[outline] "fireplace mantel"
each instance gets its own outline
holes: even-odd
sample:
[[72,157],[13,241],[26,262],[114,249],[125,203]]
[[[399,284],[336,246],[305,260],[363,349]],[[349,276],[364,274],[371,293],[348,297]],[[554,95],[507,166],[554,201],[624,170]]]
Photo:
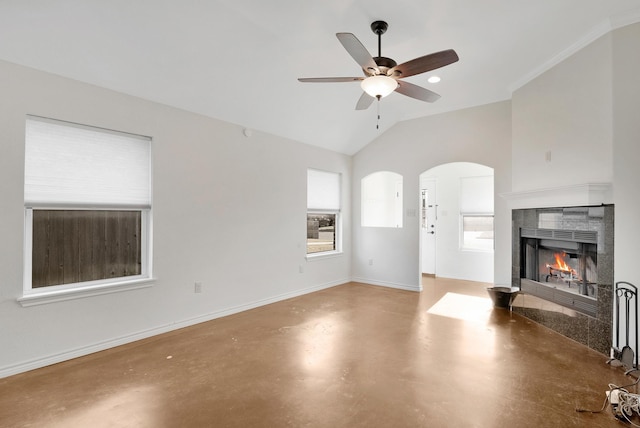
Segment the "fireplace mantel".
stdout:
[[501,193],[500,196],[509,202],[510,208],[515,209],[542,208],[558,207],[581,206],[593,206],[613,203],[612,183],[587,183],[582,184],[540,189],[527,190],[512,192]]

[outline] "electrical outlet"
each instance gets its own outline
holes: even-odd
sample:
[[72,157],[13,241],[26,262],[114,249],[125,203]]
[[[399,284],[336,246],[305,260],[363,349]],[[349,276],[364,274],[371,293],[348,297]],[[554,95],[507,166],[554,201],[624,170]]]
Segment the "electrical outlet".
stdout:
[[304,269],[302,265],[299,265],[299,273],[304,273]]
[[373,259],[369,259],[369,262],[368,263],[370,266],[373,265]]
[[194,293],[202,293],[202,283],[200,282],[195,282],[194,287]]

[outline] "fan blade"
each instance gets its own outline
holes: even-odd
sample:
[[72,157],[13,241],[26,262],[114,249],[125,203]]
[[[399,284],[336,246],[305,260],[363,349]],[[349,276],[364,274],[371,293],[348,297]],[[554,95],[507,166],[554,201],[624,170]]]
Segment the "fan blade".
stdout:
[[436,101],[442,96],[425,88],[403,81],[398,81],[398,86],[395,91],[409,97],[419,100],[432,103]]
[[322,78],[298,78],[299,82],[322,83],[346,82],[363,81],[364,77],[326,77]]
[[378,66],[370,54],[358,39],[351,33],[337,33],[336,35],[338,39],[347,51],[358,64],[369,74],[371,74],[379,72]]
[[363,92],[356,105],[356,110],[364,110],[368,109],[371,104],[373,103],[374,99],[374,97],[372,97],[365,92]]
[[398,77],[403,78],[430,71],[450,64],[458,61],[459,57],[454,50],[450,49],[416,58],[396,66],[389,70],[387,74],[391,75],[396,72],[400,73]]

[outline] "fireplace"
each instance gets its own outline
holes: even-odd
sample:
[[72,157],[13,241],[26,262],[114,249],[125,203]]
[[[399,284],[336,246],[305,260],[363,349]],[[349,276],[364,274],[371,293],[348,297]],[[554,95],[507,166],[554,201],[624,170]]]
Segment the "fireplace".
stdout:
[[598,285],[597,258],[597,231],[564,230],[529,228],[520,228],[521,269],[520,282],[522,291],[594,317],[597,311]]
[[607,355],[611,347],[613,294],[614,206],[610,205],[572,207],[512,209],[512,285],[521,291],[513,303],[513,311]]

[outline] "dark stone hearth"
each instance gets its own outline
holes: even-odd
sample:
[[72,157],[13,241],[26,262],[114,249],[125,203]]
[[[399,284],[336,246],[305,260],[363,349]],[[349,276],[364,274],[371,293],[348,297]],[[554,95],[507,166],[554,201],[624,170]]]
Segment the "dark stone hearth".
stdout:
[[608,355],[612,345],[612,325],[613,321],[612,310],[613,305],[614,209],[613,204],[593,207],[544,208],[532,209],[520,209],[512,211],[512,285],[519,288],[521,283],[520,277],[521,273],[520,228],[531,228],[573,230],[598,230],[597,269],[598,286],[597,308],[595,317],[589,316],[532,295],[522,294],[513,303],[512,310],[559,333],[603,354]]

